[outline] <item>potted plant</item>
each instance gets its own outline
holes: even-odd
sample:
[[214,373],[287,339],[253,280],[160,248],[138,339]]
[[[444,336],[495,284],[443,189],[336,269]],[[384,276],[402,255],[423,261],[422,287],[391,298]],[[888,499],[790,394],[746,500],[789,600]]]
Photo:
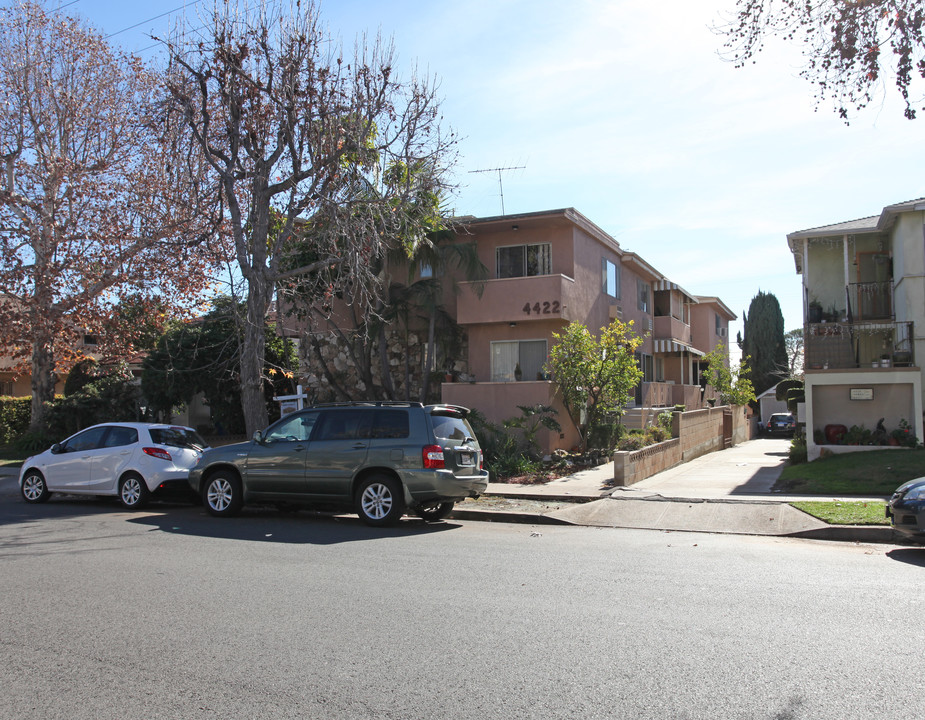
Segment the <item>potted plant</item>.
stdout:
[[821,304],[818,300],[814,299],[810,301],[808,308],[808,319],[810,323],[818,323],[822,321],[823,308]]

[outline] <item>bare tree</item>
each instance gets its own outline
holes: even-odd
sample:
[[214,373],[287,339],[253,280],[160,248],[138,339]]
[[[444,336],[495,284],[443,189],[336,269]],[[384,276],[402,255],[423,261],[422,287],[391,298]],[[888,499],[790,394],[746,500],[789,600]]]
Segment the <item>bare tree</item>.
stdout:
[[925,8],[919,0],[737,0],[735,18],[717,30],[727,36],[726,49],[736,64],[740,66],[753,61],[769,36],[779,36],[789,41],[800,41],[808,64],[800,74],[817,86],[817,102],[829,97],[835,101],[839,115],[847,121],[850,108],[863,109],[883,90],[885,80],[891,77],[905,104],[905,116],[911,120],[917,115],[913,104],[922,101],[912,95],[915,82],[925,77]]
[[784,339],[788,362],[788,366],[785,370],[785,378],[802,378],[803,374],[804,332],[802,328],[798,328],[789,331],[784,335]]
[[263,396],[264,316],[278,285],[298,286],[311,302],[327,306],[336,294],[372,307],[370,299],[383,293],[378,265],[385,246],[401,242],[411,254],[426,230],[409,210],[424,192],[437,195],[445,188],[445,173],[456,139],[441,132],[435,83],[414,75],[404,82],[396,76],[394,48],[390,43],[359,41],[351,58],[345,58],[336,43],[323,31],[315,5],[297,2],[285,12],[265,3],[253,10],[241,1],[214,5],[205,38],[177,38],[168,42],[171,64],[168,80],[174,107],[191,132],[197,148],[219,179],[227,231],[233,240],[238,268],[246,285],[246,314],[241,361],[242,400],[248,434],[267,424]]
[[41,427],[44,402],[53,398],[57,369],[65,368],[74,355],[75,339],[84,333],[98,333],[122,293],[142,298],[157,294],[175,299],[196,297],[210,256],[199,242],[208,232],[207,216],[195,206],[201,174],[195,171],[196,157],[176,155],[178,138],[158,111],[158,80],[138,58],[115,51],[98,32],[61,13],[49,14],[32,2],[22,2],[0,9],[0,154],[3,164],[0,176],[0,351],[32,369],[32,430]]

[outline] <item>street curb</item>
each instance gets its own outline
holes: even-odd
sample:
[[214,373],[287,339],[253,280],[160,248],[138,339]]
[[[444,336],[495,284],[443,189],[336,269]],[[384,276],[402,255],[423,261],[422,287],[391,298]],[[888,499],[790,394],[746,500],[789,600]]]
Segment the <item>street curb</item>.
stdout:
[[[916,546],[917,544],[887,526],[878,526],[848,525],[844,526],[830,525],[824,528],[764,537],[781,537],[839,542],[852,542],[864,544],[887,544]],[[534,513],[472,509],[454,509],[447,519],[545,525],[578,526],[578,524],[541,514]],[[685,532],[715,534],[742,534],[691,529],[682,531],[673,530],[670,532]],[[619,527],[615,529],[635,529],[665,532],[664,529],[652,528]],[[547,495],[538,499],[550,499]]]
[[488,522],[501,522],[529,524],[575,526],[575,524],[562,519],[550,517],[542,514],[521,512],[466,509],[454,509],[448,517],[449,519],[468,520]]
[[828,527],[815,530],[810,530],[791,534],[786,537],[844,542],[871,543],[905,545],[915,545],[916,543],[903,535],[894,531],[892,527],[886,526],[840,525],[829,525]]

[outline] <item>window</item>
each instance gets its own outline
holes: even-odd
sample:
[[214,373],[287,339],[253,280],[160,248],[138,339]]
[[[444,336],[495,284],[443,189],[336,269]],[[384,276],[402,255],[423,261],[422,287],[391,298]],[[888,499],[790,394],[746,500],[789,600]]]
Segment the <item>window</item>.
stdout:
[[638,367],[643,371],[643,377],[641,382],[651,382],[655,380],[654,375],[653,356],[645,353],[636,352],[635,355]]
[[404,410],[379,410],[375,412],[371,433],[371,437],[375,439],[391,439],[408,438],[410,434],[408,412]]
[[437,438],[448,440],[463,441],[467,438],[471,438],[475,436],[474,432],[466,419],[454,416],[432,415],[431,417],[434,428],[434,433]]
[[14,391],[13,385],[13,381],[0,381],[0,396],[12,396]]
[[420,278],[429,278],[433,277],[433,269],[431,265],[425,263],[420,266],[419,272]]
[[496,249],[496,272],[497,278],[508,278],[551,274],[551,247],[549,243],[502,247]]
[[364,439],[369,437],[371,416],[369,410],[335,410],[324,413],[314,440],[323,441]]
[[715,313],[715,330],[717,335],[719,335],[721,330],[722,325],[721,322],[721,318],[718,313]]
[[638,297],[638,308],[645,313],[650,313],[650,285],[640,280],[637,281]]
[[87,334],[83,336],[83,341],[84,345],[89,346],[98,346],[98,336],[94,335]]
[[204,440],[195,431],[182,427],[175,426],[167,428],[153,428],[149,429],[149,433],[153,442],[159,444],[168,446],[201,450],[208,447]]
[[102,447],[118,447],[130,445],[138,442],[138,433],[134,428],[124,427],[111,427],[109,432]]
[[317,413],[291,415],[285,418],[268,430],[264,439],[268,442],[279,441],[300,442],[308,440],[317,417]]
[[609,296],[616,298],[620,298],[620,267],[608,259],[602,258],[602,269],[603,291]]
[[544,378],[544,368],[547,358],[546,340],[533,340],[531,341],[515,341],[495,342],[491,344],[492,361],[491,380],[495,382],[512,382],[518,379],[525,380],[535,380]]
[[66,452],[80,452],[95,449],[99,447],[104,435],[110,429],[106,426],[89,429],[73,437],[66,442],[63,447]]

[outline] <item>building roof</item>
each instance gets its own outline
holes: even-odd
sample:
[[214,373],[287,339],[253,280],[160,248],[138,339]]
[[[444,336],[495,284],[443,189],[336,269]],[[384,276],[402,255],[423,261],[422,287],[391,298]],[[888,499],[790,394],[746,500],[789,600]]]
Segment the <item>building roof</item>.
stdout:
[[876,234],[888,231],[895,221],[897,216],[906,212],[925,211],[925,198],[920,198],[891,205],[884,207],[880,215],[872,216],[794,232],[787,235],[788,246],[793,254],[797,273],[802,272],[802,243],[804,239],[840,237],[847,235]]
[[563,208],[544,211],[477,218],[469,216],[454,218],[455,224],[460,225],[466,228],[478,227],[490,230],[495,229],[528,228],[532,225],[538,225],[547,223],[552,219],[566,221],[579,227],[596,239],[622,253],[618,241],[574,208]]
[[722,314],[726,315],[728,320],[736,320],[738,316],[716,296],[694,296],[698,304],[705,304],[714,305]]

